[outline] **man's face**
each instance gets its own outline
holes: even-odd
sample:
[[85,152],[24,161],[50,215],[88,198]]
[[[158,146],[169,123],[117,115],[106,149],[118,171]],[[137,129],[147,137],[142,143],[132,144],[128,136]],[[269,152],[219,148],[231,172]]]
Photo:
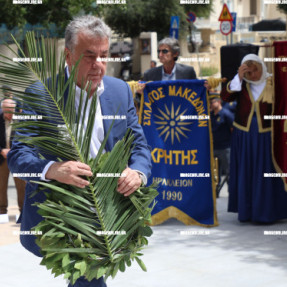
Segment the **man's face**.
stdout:
[[159,46],[158,51],[158,57],[161,63],[164,65],[170,64],[175,62],[174,59],[177,55],[172,53],[172,52],[169,46],[164,44],[164,45]]
[[221,104],[219,99],[212,99],[210,102],[210,107],[211,111],[213,111],[219,108],[220,108]]
[[80,31],[77,36],[77,41],[74,46],[72,51],[66,48],[66,61],[70,69],[79,59],[83,54],[83,56],[78,66],[77,86],[83,89],[88,81],[92,82],[91,83],[91,92],[93,93],[97,87],[100,83],[106,71],[107,61],[97,61],[98,58],[107,58],[108,54],[109,46],[109,42],[107,38],[94,37]]
[[6,120],[11,121],[13,116],[14,110],[12,109],[5,109],[7,110],[3,111],[4,119]]
[[16,106],[15,102],[9,99],[5,99],[2,103],[2,107],[4,119],[10,121],[12,120],[13,114],[15,111],[15,106]]

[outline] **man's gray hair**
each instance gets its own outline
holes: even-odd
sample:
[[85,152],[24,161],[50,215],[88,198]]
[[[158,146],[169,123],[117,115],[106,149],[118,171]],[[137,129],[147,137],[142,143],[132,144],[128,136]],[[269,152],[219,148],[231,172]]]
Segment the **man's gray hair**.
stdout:
[[[165,45],[169,46],[173,54],[178,53],[179,56],[180,52],[180,48],[178,40],[174,38],[166,38],[162,39],[158,44],[158,47],[162,46],[160,45]],[[175,61],[176,61],[178,57],[175,57]]]
[[107,38],[110,42],[111,33],[111,29],[100,19],[94,16],[90,15],[86,15],[84,16],[78,17],[73,20],[69,24],[66,28],[65,33],[65,47],[69,49],[69,50],[73,50],[73,47],[76,45],[77,41],[77,36],[79,32],[83,32],[89,35],[96,37],[103,38]]

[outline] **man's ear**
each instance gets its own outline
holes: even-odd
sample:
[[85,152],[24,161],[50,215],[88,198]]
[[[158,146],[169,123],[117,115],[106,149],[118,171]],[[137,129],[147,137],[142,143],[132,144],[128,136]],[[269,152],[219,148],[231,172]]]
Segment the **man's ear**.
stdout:
[[67,48],[65,48],[65,57],[67,65],[70,67],[72,66],[72,55],[71,51]]
[[179,53],[177,52],[173,54],[173,58],[175,62],[178,58],[179,56]]

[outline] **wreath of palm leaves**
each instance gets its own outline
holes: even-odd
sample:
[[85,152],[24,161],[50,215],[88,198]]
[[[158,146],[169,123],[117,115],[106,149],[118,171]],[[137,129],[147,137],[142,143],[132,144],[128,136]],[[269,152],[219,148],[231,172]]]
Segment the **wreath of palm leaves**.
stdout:
[[[96,112],[96,103],[97,97],[93,95],[90,111],[87,110],[88,97],[84,98],[84,90],[81,91],[79,107],[77,112],[75,106],[75,80],[77,76],[77,64],[71,69],[69,79],[65,79],[65,60],[62,54],[58,66],[55,41],[37,37],[30,31],[26,36],[26,55],[14,38],[21,57],[31,60],[18,62],[1,54],[0,67],[0,83],[13,87],[13,94],[24,107],[24,113],[16,115],[42,115],[42,120],[31,119],[14,123],[13,128],[17,131],[16,140],[37,149],[40,157],[44,154],[51,154],[60,160],[71,160],[84,162],[90,166],[93,173],[92,177],[88,178],[90,184],[83,189],[54,181],[48,182],[36,182],[39,187],[36,192],[45,192],[46,200],[42,203],[36,203],[39,212],[44,218],[33,230],[38,234],[36,242],[40,247],[43,258],[41,262],[57,276],[62,274],[74,284],[80,276],[84,276],[89,280],[103,276],[107,277],[116,275],[119,270],[123,272],[127,266],[131,266],[131,261],[135,259],[144,271],[146,267],[140,258],[140,251],[148,242],[147,237],[151,236],[153,230],[147,225],[151,217],[152,204],[158,193],[154,186],[146,187],[141,187],[129,197],[124,197],[116,191],[118,177],[100,177],[96,175],[102,173],[121,174],[127,165],[132,147],[133,137],[132,132],[127,132],[126,136],[116,144],[110,153],[102,153],[111,127],[104,140],[96,158],[90,158],[90,144]],[[84,117],[89,111],[88,126],[84,126]],[[19,59],[19,54],[7,46],[15,57]],[[22,91],[32,85],[34,91],[28,90]],[[46,91],[44,93],[39,86],[44,86]],[[26,132],[33,136],[27,137]],[[65,100],[65,93],[69,94]]]

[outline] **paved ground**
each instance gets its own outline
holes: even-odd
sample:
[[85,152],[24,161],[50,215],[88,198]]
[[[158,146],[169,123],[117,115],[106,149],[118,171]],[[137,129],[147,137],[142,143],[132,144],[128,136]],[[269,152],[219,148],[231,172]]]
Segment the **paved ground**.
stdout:
[[[176,220],[172,219],[159,226],[153,227],[154,234],[147,249],[145,250],[143,259],[148,269],[146,273],[142,271],[135,262],[125,273],[121,273],[113,280],[107,282],[109,287],[232,287],[287,287],[287,235],[264,235],[264,231],[287,231],[287,220],[271,225],[265,225],[243,224],[238,222],[236,214],[226,213],[227,199],[226,185],[217,202],[219,226],[210,229],[194,226],[186,226]],[[17,236],[12,233],[20,229],[13,221],[17,211],[15,189],[11,181],[9,189],[9,203],[10,223],[0,224],[0,287],[64,287],[68,285],[61,277],[55,278],[44,267],[39,265],[40,260],[21,247]],[[181,235],[181,231],[203,231],[208,231],[209,235]]]

